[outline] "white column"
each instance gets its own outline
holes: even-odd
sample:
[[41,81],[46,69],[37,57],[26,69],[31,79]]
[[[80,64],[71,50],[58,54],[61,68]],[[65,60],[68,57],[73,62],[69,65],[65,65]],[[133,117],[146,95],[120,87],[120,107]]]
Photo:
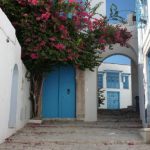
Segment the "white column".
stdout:
[[87,70],[85,72],[85,121],[97,121],[97,70],[99,69],[95,68],[94,71],[94,72]]

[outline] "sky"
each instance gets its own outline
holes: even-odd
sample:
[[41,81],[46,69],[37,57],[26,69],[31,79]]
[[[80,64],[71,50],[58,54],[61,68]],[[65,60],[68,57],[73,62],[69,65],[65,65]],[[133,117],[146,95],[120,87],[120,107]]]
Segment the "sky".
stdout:
[[123,64],[130,65],[131,63],[131,62],[130,58],[126,57],[127,56],[118,55],[114,55],[112,56],[107,58],[103,61],[106,62],[110,63]]
[[[117,5],[118,10],[120,13],[119,15],[125,18],[127,18],[127,14],[131,11],[136,11],[135,10],[135,0],[106,0],[107,4],[106,2],[106,8],[107,12],[106,13],[108,18],[110,14],[110,8],[112,3],[115,3],[113,4]],[[121,64],[131,64],[131,62],[130,58],[129,58],[125,56],[119,55],[115,55],[113,56],[112,56],[106,59],[105,60],[104,62],[114,63]],[[129,11],[127,10],[131,10]]]

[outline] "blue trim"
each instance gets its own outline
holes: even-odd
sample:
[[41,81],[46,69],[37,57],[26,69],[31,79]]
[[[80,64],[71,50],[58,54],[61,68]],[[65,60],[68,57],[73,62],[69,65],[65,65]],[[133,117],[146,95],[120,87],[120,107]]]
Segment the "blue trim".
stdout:
[[131,75],[131,73],[122,73],[122,75]]
[[101,89],[103,88],[103,73],[98,73],[98,88]]
[[119,73],[123,71],[115,70],[105,70],[103,71],[107,73],[108,72],[116,72]]

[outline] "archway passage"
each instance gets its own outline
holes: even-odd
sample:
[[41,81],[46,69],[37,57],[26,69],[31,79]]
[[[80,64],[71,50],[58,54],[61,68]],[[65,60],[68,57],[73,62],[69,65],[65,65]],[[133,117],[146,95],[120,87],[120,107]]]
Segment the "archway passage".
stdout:
[[[133,60],[130,58],[123,55],[118,55],[114,54],[109,56],[105,58],[101,64],[98,69],[98,89],[99,93],[98,106],[98,120],[101,120],[101,118],[108,117],[107,119],[109,119],[116,118],[113,120],[117,121],[121,120],[122,122],[126,120],[127,121],[131,121],[131,119],[135,120],[140,122],[139,115],[139,100],[137,90],[138,92],[138,82],[137,84],[138,79],[138,75],[136,66]],[[135,125],[142,125],[135,122],[131,122]],[[135,83],[135,79],[137,80]],[[131,123],[128,124],[132,125]]]
[[15,65],[13,70],[12,83],[11,88],[11,92],[10,107],[9,119],[8,126],[10,128],[15,128],[16,126],[17,109],[17,103],[18,87],[18,75],[19,77],[18,69],[17,65]]

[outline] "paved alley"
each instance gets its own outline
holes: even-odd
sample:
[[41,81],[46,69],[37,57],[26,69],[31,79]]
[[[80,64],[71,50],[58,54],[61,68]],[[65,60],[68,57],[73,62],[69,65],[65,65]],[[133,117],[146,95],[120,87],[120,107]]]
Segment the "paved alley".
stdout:
[[0,150],[148,150],[150,149],[150,145],[148,145],[144,144],[139,134],[139,129],[137,128],[118,128],[120,129],[112,128],[100,128],[93,125],[93,127],[87,124],[85,124],[85,126],[78,124],[79,125],[63,124],[62,122],[60,126],[60,124],[44,125],[38,125],[30,124],[26,126],[26,127],[19,131],[14,135],[6,140],[6,142],[0,145]]

